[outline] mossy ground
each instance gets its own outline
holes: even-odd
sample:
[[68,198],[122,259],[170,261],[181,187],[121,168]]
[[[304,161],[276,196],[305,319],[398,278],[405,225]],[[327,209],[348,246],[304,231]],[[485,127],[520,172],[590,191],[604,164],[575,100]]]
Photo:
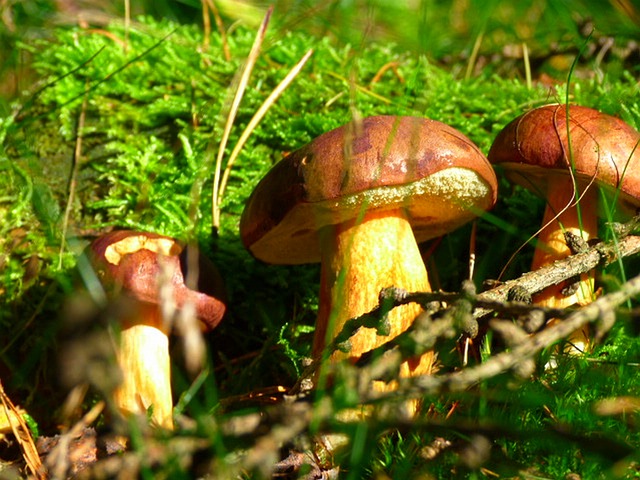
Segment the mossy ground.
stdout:
[[[510,58],[502,52],[525,26],[495,26],[500,15],[515,15],[497,1],[466,28],[466,36],[485,34],[485,51],[472,62],[471,41],[460,41],[461,29],[442,35],[441,26],[409,43],[399,25],[373,43],[363,41],[362,31],[342,27],[357,24],[352,10],[344,5],[335,23],[307,20],[308,31],[293,28],[292,15],[276,12],[231,133],[229,153],[249,119],[281,79],[309,49],[315,50],[311,59],[252,134],[234,166],[223,201],[220,228],[212,234],[211,197],[215,155],[237,76],[255,39],[256,25],[246,21],[233,25],[225,39],[213,32],[206,48],[201,27],[145,17],[136,18],[128,30],[118,18],[101,28],[61,27],[47,40],[29,40],[20,47],[31,56],[38,81],[0,117],[0,308],[0,377],[8,394],[31,414],[44,434],[54,434],[64,394],[55,366],[69,301],[83,285],[76,258],[92,237],[111,227],[148,230],[197,242],[219,267],[229,290],[230,312],[224,323],[207,338],[210,356],[208,373],[194,381],[176,359],[176,398],[188,391],[179,411],[198,420],[218,414],[217,400],[275,385],[293,385],[309,352],[317,300],[317,266],[277,267],[256,262],[242,247],[238,233],[238,220],[251,189],[276,161],[315,137],[358,116],[386,114],[426,116],[460,129],[486,153],[494,136],[511,119],[530,108],[547,103],[571,101],[615,115],[640,128],[638,70],[618,55],[608,63],[598,56],[598,41],[615,30],[610,10],[603,13],[598,28],[595,38],[580,35],[581,24],[554,1],[542,12],[521,7],[540,21],[555,13],[563,26],[559,45],[539,30],[525,39],[536,61],[531,84],[525,80],[523,57]],[[468,394],[425,399],[433,405],[428,417],[442,425],[380,436],[377,427],[352,432],[356,447],[343,465],[349,479],[377,475],[404,479],[420,475],[473,477],[534,475],[557,479],[574,471],[588,479],[614,472],[621,459],[634,463],[639,439],[635,412],[621,418],[594,414],[594,402],[607,397],[640,395],[636,372],[639,347],[631,314],[623,317],[591,359],[565,359],[554,373],[539,371],[535,379],[517,384],[501,377]],[[537,230],[543,202],[500,178],[500,202],[490,214],[478,221],[475,282],[497,278],[517,248]],[[470,226],[423,247],[436,287],[457,291],[467,272]],[[485,462],[474,463],[468,450],[476,433],[490,438],[494,446]],[[429,462],[423,448],[442,436],[459,446]],[[525,247],[503,274],[508,279],[528,270],[532,247]],[[391,8],[369,8],[371,25],[386,25],[385,19],[406,18]],[[439,10],[423,7],[418,22],[433,22]],[[610,271],[606,287],[621,283],[620,268]],[[459,366],[458,357],[441,353],[447,369]],[[626,277],[636,274],[637,260],[624,265]],[[223,56],[223,41],[228,43],[230,58]],[[638,34],[625,22],[624,34]],[[465,47],[453,53],[451,45]]]

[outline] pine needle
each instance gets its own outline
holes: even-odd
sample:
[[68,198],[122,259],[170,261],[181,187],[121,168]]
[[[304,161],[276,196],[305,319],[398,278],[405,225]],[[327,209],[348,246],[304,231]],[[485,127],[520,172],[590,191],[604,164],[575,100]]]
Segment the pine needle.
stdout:
[[273,8],[274,7],[270,7],[265,16],[259,29],[246,63],[241,73],[239,82],[229,111],[227,117],[223,133],[219,146],[216,160],[213,185],[212,202],[212,210],[213,228],[217,229],[220,223],[219,200],[218,200],[223,157],[230,133],[238,111],[240,102],[244,94],[251,73],[259,55],[260,48],[264,39]]
[[5,392],[0,381],[0,403],[8,420],[14,436],[21,449],[27,467],[32,477],[38,479],[42,479],[46,478],[43,467],[30,431],[22,416]]
[[222,200],[224,191],[228,182],[231,169],[248,138],[270,108],[282,93],[290,84],[300,71],[313,53],[313,50],[309,50],[293,68],[289,72],[285,78],[278,84],[268,97],[262,104],[251,119],[242,133],[229,158],[220,184],[218,202],[219,200],[218,211]]

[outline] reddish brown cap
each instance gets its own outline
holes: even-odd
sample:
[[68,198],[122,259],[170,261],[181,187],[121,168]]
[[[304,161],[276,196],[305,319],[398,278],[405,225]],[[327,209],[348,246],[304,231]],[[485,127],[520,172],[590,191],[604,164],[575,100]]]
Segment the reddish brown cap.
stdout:
[[170,237],[149,233],[120,230],[108,233],[95,240],[89,249],[93,264],[97,269],[103,283],[109,291],[121,291],[145,303],[158,304],[160,300],[159,279],[163,270],[170,273],[169,281],[172,287],[173,297],[178,309],[189,303],[194,305],[197,316],[207,331],[215,328],[221,320],[226,310],[224,289],[216,268],[202,255],[198,255],[198,283],[196,291],[185,286],[186,266],[186,249]]
[[569,174],[571,158],[577,176],[587,181],[595,177],[599,184],[621,189],[621,199],[635,206],[640,204],[640,134],[623,121],[590,108],[573,105],[568,106],[569,119],[567,123],[567,105],[553,104],[534,109],[514,119],[497,136],[487,156],[492,163],[503,165],[506,173],[513,181],[544,195],[546,194],[546,179],[552,171],[562,174]]
[[474,143],[462,134],[448,125],[429,119],[412,117],[377,116],[345,125],[322,135],[276,164],[257,186],[248,200],[240,222],[240,231],[243,243],[255,257],[271,263],[292,264],[318,262],[320,257],[317,231],[324,226],[340,223],[358,216],[363,210],[374,211],[402,208],[412,225],[418,242],[444,234],[467,222],[496,203],[497,181],[490,164]]

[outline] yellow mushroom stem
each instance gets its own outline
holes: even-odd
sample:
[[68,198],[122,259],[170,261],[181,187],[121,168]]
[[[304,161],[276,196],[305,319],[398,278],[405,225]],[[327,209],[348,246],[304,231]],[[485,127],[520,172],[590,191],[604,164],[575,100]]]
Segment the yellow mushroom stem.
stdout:
[[[392,211],[366,213],[363,218],[325,227],[320,232],[322,244],[320,302],[313,347],[314,358],[318,357],[325,345],[341,331],[346,321],[371,311],[379,304],[379,292],[384,288],[394,286],[410,291],[431,291],[426,269],[419,250],[410,224],[400,208]],[[416,303],[395,308],[389,314],[391,329],[389,336],[378,336],[373,328],[361,328],[350,339],[352,347],[350,353],[334,352],[330,358],[330,362],[348,358],[357,359],[364,353],[383,344],[407,329],[422,310]],[[404,377],[431,373],[434,361],[433,351],[418,358],[402,363],[400,375]]]
[[[547,206],[544,214],[543,225],[548,225],[541,232],[538,237],[539,244],[534,253],[532,264],[532,271],[545,266],[572,254],[565,240],[565,232],[569,232],[587,241],[598,236],[597,206],[598,194],[595,185],[590,186],[586,193],[580,198],[579,207],[573,206],[562,211],[569,203],[574,204],[575,198],[572,183],[570,177],[563,175],[557,175],[550,180],[547,193]],[[566,282],[551,286],[533,297],[534,304],[557,308],[563,308],[575,305],[584,305],[593,301],[594,293],[594,281],[593,272],[582,274],[578,283],[572,286]],[[590,331],[586,328],[575,332],[568,338],[571,345],[568,353],[578,353],[586,351],[590,345]],[[571,286],[573,293],[565,294],[563,290]]]
[[119,336],[116,356],[123,375],[123,381],[114,393],[115,404],[125,416],[134,415],[146,415],[150,412],[150,422],[166,429],[173,429],[173,420],[172,413],[173,405],[170,378],[170,365],[168,336],[159,307],[141,302],[136,305],[136,311],[129,323],[124,324]]

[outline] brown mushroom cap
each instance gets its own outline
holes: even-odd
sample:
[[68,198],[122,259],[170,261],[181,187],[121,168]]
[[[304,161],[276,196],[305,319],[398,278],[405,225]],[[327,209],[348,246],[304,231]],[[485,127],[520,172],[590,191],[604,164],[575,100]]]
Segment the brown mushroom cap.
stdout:
[[186,250],[172,238],[156,234],[121,230],[111,232],[95,240],[91,245],[90,250],[93,261],[106,287],[111,291],[119,290],[143,302],[156,305],[160,300],[158,284],[162,269],[166,267],[166,272],[171,272],[170,281],[176,306],[180,308],[191,302],[194,306],[196,315],[206,331],[216,327],[221,320],[226,310],[224,289],[219,275],[214,266],[202,255],[198,255],[198,281],[197,290],[192,290],[185,285],[186,267]]
[[296,264],[320,261],[318,230],[324,226],[341,223],[362,213],[402,208],[411,224],[418,242],[442,235],[464,224],[495,203],[497,192],[497,181],[490,164],[474,143],[462,134],[448,125],[429,119],[413,117],[377,116],[364,119],[361,123],[345,125],[322,135],[276,164],[257,186],[248,200],[240,222],[241,240],[255,257],[271,263]]
[[573,105],[569,106],[569,121],[567,126],[567,105],[553,104],[534,109],[514,119],[498,134],[488,154],[491,163],[504,165],[507,176],[512,180],[545,196],[547,188],[546,179],[553,172],[567,176],[572,161],[578,178],[588,182],[595,177],[600,185],[620,189],[620,200],[628,204],[628,208],[636,208],[640,203],[640,134],[622,120],[590,108]]

